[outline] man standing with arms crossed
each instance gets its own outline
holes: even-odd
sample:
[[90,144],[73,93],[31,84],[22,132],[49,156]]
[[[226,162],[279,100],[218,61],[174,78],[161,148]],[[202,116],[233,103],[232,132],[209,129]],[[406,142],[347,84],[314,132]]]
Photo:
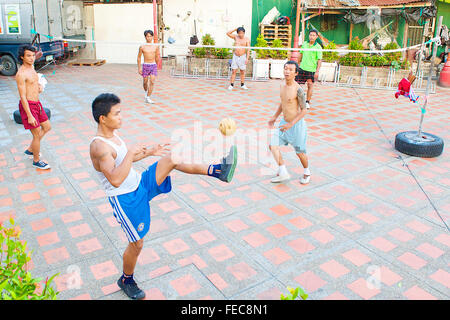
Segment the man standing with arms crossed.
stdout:
[[[145,30],[144,34],[147,44],[140,46],[137,59],[138,69],[139,74],[143,76],[143,87],[146,94],[145,98],[145,102],[150,103],[155,103],[150,97],[153,91],[154,86],[157,73],[157,63],[159,63],[160,57],[160,53],[159,46],[152,44],[154,39],[153,35],[153,31],[149,30]],[[142,54],[144,57],[144,62],[141,66],[141,58]]]
[[24,153],[33,157],[33,166],[40,169],[50,169],[49,165],[40,159],[40,144],[43,137],[51,128],[50,122],[39,100],[39,94],[43,91],[43,87],[39,82],[39,77],[34,68],[34,64],[36,57],[36,48],[30,45],[24,45],[19,48],[18,56],[22,63],[16,75],[16,81],[20,98],[19,106],[19,110],[24,128],[30,131],[33,137],[29,147]]
[[[250,49],[236,48],[233,53],[232,61],[231,65],[232,71],[230,85],[227,90],[233,90],[235,80],[238,68],[240,71],[241,89],[248,90],[247,86],[244,84],[245,78],[245,74],[246,66],[249,60],[250,54]],[[240,27],[227,32],[227,36],[235,40],[234,46],[246,47],[250,47],[250,42],[249,38],[245,37],[245,29],[242,27]],[[232,34],[235,30],[238,34]]]
[[[300,50],[299,61],[298,61],[300,68],[299,72],[295,79],[297,83],[302,84],[306,82],[307,86],[306,108],[309,109],[310,107],[310,102],[312,95],[313,88],[313,84],[318,78],[320,67],[321,67],[322,51],[304,51]],[[304,42],[301,48],[316,49],[323,49],[316,41],[318,37],[318,31],[314,29],[309,32],[309,42]]]

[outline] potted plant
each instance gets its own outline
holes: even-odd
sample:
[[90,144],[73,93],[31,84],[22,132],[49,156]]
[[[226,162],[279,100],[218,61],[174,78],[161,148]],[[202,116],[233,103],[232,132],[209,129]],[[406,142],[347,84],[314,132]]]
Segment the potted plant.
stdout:
[[[351,52],[339,58],[339,82],[347,82],[352,77],[352,83],[360,83],[363,67],[363,61],[366,55],[362,53],[355,52]],[[358,37],[355,37],[350,43],[348,47],[349,50],[365,50],[361,42]]]
[[[285,50],[270,50],[269,55],[271,59],[270,64],[270,77],[272,78],[276,78],[283,79],[284,77],[284,65],[287,61],[287,51]],[[272,48],[283,48],[283,44],[281,40],[279,39],[274,39],[273,43],[272,44]]]
[[[256,49],[256,59],[254,59],[253,70],[253,74],[254,78],[269,78],[269,72],[270,60],[269,58],[270,50],[262,49]],[[267,42],[264,38],[262,34],[259,34],[255,45],[257,47],[269,47]]]

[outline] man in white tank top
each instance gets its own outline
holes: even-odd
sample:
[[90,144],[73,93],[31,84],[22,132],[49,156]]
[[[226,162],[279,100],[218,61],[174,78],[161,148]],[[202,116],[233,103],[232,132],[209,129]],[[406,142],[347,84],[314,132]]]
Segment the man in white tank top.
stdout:
[[[227,157],[222,159],[222,163],[209,165],[177,163],[171,156],[168,144],[160,144],[150,147],[139,144],[127,148],[124,142],[114,131],[122,126],[120,99],[115,94],[106,93],[98,96],[92,103],[93,116],[98,125],[96,136],[92,140],[90,146],[90,155],[94,169],[96,170],[113,209],[114,215],[128,238],[129,243],[123,255],[123,274],[117,282],[118,286],[132,299],[143,299],[146,295],[137,285],[133,278],[134,269],[139,255],[143,247],[143,239],[149,230],[150,224],[150,208],[149,201],[159,194],[171,192],[171,179],[169,175],[173,169],[190,174],[208,175],[226,182],[231,182],[237,162],[237,146],[232,146]],[[132,163],[150,156],[160,156],[163,157],[140,175],[133,169]]]

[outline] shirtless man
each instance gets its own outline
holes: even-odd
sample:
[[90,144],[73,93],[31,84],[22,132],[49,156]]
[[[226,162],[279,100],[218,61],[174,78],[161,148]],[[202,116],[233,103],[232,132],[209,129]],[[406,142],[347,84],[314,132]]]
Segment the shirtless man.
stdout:
[[[153,31],[149,30],[145,30],[144,34],[147,44],[140,46],[137,59],[138,69],[139,74],[143,76],[143,88],[146,93],[145,98],[145,102],[150,103],[154,103],[150,97],[153,91],[155,81],[157,74],[157,65],[160,60],[160,53],[159,46],[152,45],[154,37],[153,36]],[[141,66],[141,58],[142,54],[144,57],[144,62]]]
[[279,167],[277,175],[270,181],[276,183],[288,180],[290,176],[286,168],[279,149],[279,145],[286,145],[290,144],[294,147],[296,155],[300,160],[304,169],[304,174],[299,183],[306,184],[310,182],[310,171],[308,167],[308,159],[306,155],[306,145],[307,129],[304,117],[307,113],[306,108],[306,103],[305,92],[295,80],[297,74],[299,69],[298,64],[294,61],[288,61],[284,66],[285,83],[280,85],[280,92],[281,102],[275,114],[268,122],[269,128],[273,129],[275,122],[280,114],[283,113],[283,117],[280,122],[279,126],[273,136],[269,147]]
[[[113,209],[113,213],[126,235],[129,243],[123,255],[123,273],[117,282],[118,286],[132,299],[141,299],[145,297],[145,293],[139,288],[133,278],[134,269],[139,255],[143,247],[144,236],[148,233],[150,226],[150,207],[149,202],[157,195],[170,192],[172,187],[170,173],[174,169],[185,173],[211,176],[228,183],[232,180],[237,162],[237,149],[235,145],[231,147],[229,155],[219,164],[204,165],[200,164],[184,164],[169,153],[169,148],[167,144],[160,144],[150,147],[139,144],[127,148],[124,142],[115,132],[122,126],[121,100],[115,94],[105,93],[95,98],[92,104],[92,110],[94,119],[98,124],[97,132],[90,145],[90,155],[93,166],[99,177],[109,201]],[[141,175],[132,168],[133,163],[150,156],[163,156],[158,161],[150,166]]]
[[40,169],[51,169],[49,165],[40,159],[40,143],[46,133],[50,131],[51,125],[39,99],[39,94],[43,91],[43,87],[39,82],[39,77],[34,68],[34,61],[35,63],[37,49],[30,45],[24,45],[19,48],[18,56],[23,65],[19,69],[16,75],[16,81],[20,98],[19,106],[19,110],[24,128],[32,133],[32,142],[28,148],[24,153],[33,157],[33,166]]
[[[231,66],[232,69],[231,82],[227,90],[233,90],[236,75],[238,68],[240,71],[241,89],[248,90],[247,86],[244,84],[245,78],[245,74],[246,66],[249,60],[250,54],[250,49],[236,48],[233,53],[232,61]],[[227,36],[235,40],[234,46],[245,46],[250,47],[250,42],[249,38],[245,37],[245,29],[242,27],[240,27],[227,32]],[[232,34],[235,30],[238,34]]]

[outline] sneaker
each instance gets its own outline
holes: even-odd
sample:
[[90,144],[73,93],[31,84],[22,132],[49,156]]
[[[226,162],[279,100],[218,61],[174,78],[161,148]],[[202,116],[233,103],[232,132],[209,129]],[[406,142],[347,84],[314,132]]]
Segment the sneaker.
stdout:
[[245,84],[241,86],[241,89],[246,90],[248,90],[248,88]]
[[290,177],[289,173],[285,173],[287,174],[279,175],[279,174],[272,178],[271,181],[273,183],[278,183],[289,180],[290,178]]
[[145,292],[140,289],[137,285],[133,278],[131,283],[125,284],[123,281],[123,276],[121,276],[117,282],[117,284],[125,293],[128,297],[134,300],[139,300],[145,298]]
[[230,85],[228,88],[229,91],[232,91],[234,87]]
[[221,172],[219,178],[221,180],[228,183],[232,180],[237,162],[237,148],[236,146],[232,146],[229,153],[227,157],[222,159],[221,168]]
[[147,103],[153,104],[156,103],[152,100],[151,99],[148,95],[145,99],[146,104]]
[[33,166],[40,169],[45,170],[50,169],[50,165],[46,163],[41,160],[37,162],[34,162],[33,160]]
[[[27,149],[28,150],[25,150],[24,154],[28,155],[29,156],[33,156],[33,152],[32,152]],[[39,154],[40,158],[42,155],[40,152]]]
[[308,184],[310,181],[310,175],[307,175],[305,179],[304,176],[300,178],[300,183],[303,184]]
[[310,109],[310,105],[309,102],[306,102],[306,109]]

